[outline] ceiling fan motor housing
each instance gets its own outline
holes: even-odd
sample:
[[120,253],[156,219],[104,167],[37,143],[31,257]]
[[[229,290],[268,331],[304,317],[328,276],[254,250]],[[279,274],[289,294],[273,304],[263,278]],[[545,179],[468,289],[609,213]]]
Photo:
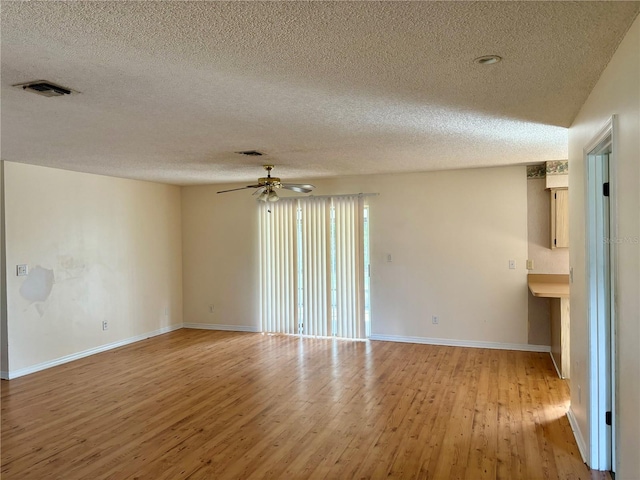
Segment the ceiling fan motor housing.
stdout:
[[280,187],[281,183],[281,182],[280,178],[274,177],[262,177],[264,178],[259,178],[258,183],[261,185],[277,187]]

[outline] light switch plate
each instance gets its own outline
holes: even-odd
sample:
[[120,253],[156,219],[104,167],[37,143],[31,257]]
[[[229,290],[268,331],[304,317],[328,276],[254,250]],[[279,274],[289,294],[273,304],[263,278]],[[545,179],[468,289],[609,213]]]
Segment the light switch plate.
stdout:
[[534,268],[534,261],[530,259],[529,258],[526,262],[526,266],[527,270],[533,270]]
[[514,260],[509,260],[509,269],[516,269],[516,261]]
[[16,275],[19,276],[27,276],[28,274],[28,265],[24,264],[20,264],[22,265],[17,265],[16,270]]

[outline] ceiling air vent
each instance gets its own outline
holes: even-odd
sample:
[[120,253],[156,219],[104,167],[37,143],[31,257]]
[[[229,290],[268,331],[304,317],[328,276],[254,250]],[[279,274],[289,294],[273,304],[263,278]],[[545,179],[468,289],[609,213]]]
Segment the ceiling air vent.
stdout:
[[45,80],[36,81],[18,84],[14,86],[23,88],[23,90],[30,91],[37,94],[48,97],[62,96],[71,94],[72,93],[77,93],[70,89]]
[[234,152],[242,155],[251,156],[260,156],[264,155],[263,153],[256,150],[247,150],[249,151],[244,151]]

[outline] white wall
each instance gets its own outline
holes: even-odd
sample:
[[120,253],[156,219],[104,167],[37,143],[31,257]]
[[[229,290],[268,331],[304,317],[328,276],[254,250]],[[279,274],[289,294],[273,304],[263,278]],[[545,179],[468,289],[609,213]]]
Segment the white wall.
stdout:
[[8,374],[8,356],[7,333],[6,284],[6,269],[5,226],[4,188],[4,161],[0,161],[0,367],[1,377],[6,378]]
[[[258,220],[255,197],[251,196],[251,191],[243,191],[217,195],[216,191],[226,189],[226,185],[182,187],[183,270],[184,323],[227,325],[234,329],[259,330],[258,296],[259,292],[259,263],[257,243],[258,233]],[[211,304],[214,308],[213,313],[208,310]]]
[[[362,192],[375,192],[381,195],[369,199],[371,211],[372,293],[372,331],[374,335],[431,338],[527,345],[527,293],[525,261],[527,257],[527,184],[525,166],[410,174],[361,176],[315,181],[317,195]],[[183,187],[182,198],[184,261],[184,322],[191,323],[241,326],[249,330],[259,330],[259,312],[257,205],[249,191],[215,195],[227,186]],[[508,270],[508,259],[516,259],[517,270]],[[431,315],[440,316],[440,325],[431,325]],[[212,315],[207,308],[212,303],[215,309]],[[392,262],[385,261],[390,253]]]
[[[617,200],[618,216],[615,220],[618,227],[617,238],[622,242],[617,245],[618,257],[615,264],[618,274],[617,295],[618,389],[619,436],[618,440],[619,456],[617,479],[628,480],[640,478],[640,458],[638,447],[640,443],[640,304],[640,39],[640,17],[634,23],[582,108],[569,131],[570,193],[570,259],[574,274],[574,282],[571,287],[571,408],[577,420],[581,435],[588,444],[587,394],[589,385],[588,364],[588,345],[585,242],[585,173],[583,149],[599,131],[613,114],[618,115],[619,131],[615,172],[611,182]],[[580,402],[578,386],[583,394]]]
[[[6,162],[4,174],[6,229],[8,360],[11,376],[32,370],[67,356],[182,324],[182,294],[180,192],[179,187],[86,174]],[[16,277],[15,268],[17,264],[29,264],[30,272],[28,277]],[[108,331],[102,331],[102,320],[108,321]]]

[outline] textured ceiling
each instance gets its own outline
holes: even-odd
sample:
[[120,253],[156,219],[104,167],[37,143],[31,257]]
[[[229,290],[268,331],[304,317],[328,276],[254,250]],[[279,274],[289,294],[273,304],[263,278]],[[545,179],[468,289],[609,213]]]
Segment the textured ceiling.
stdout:
[[[186,185],[253,180],[262,174],[261,163],[276,163],[278,176],[298,179],[355,174],[401,172],[531,163],[567,157],[567,129],[640,9],[640,2],[169,2],[2,2],[1,159],[96,173]],[[38,79],[46,79],[82,92],[68,97],[45,98],[11,85]],[[500,64],[484,66],[473,63],[474,57],[493,53],[505,58]],[[266,152],[266,157],[244,157],[233,152],[250,149]]]

